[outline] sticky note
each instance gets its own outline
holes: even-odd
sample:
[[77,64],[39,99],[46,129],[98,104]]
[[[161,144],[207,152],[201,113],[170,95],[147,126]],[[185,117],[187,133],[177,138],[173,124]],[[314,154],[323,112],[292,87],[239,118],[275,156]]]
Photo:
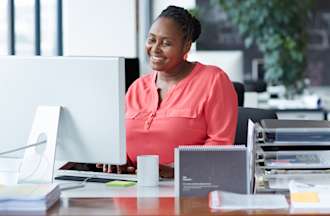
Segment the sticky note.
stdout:
[[136,182],[132,181],[120,181],[116,180],[118,181],[110,181],[106,183],[106,186],[113,187],[125,187],[132,186],[136,184]]
[[295,192],[290,194],[292,203],[293,202],[306,203],[318,203],[320,201],[317,193],[315,192]]

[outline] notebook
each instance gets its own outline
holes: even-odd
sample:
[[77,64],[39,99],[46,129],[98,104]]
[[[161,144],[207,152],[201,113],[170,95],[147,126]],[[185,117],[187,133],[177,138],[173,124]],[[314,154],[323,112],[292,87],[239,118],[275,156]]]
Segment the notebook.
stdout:
[[44,212],[59,200],[60,196],[60,190],[58,185],[54,184],[17,184],[19,185],[7,186],[0,186],[0,214],[4,211],[13,211],[17,212],[21,211],[40,212],[40,211]]
[[176,196],[206,196],[211,191],[218,190],[222,190],[239,193],[249,193],[250,187],[251,177],[248,177],[248,173],[247,152],[245,146],[182,146],[175,149],[175,192]]

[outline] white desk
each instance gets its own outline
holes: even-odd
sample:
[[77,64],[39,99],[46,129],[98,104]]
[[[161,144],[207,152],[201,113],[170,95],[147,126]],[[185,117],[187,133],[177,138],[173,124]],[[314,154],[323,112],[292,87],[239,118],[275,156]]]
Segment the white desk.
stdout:
[[[81,188],[72,189],[72,190],[63,191],[61,197],[64,198],[96,198],[119,197],[174,197],[174,182],[171,180],[165,180],[160,182],[158,187],[140,187],[136,185],[128,187],[109,187],[102,183],[94,183],[88,182],[85,187]],[[9,171],[14,172],[18,171],[19,159],[14,159],[0,158],[0,178],[3,178]],[[72,183],[80,183],[78,182],[58,180],[54,181],[61,184]]]
[[[88,182],[84,188],[79,188],[71,190],[63,191],[61,197],[64,198],[96,198],[119,197],[174,197],[174,181],[161,181],[158,187],[140,187],[136,185],[128,187],[108,187],[103,183],[94,183]],[[69,181],[55,181],[61,183],[65,183]]]

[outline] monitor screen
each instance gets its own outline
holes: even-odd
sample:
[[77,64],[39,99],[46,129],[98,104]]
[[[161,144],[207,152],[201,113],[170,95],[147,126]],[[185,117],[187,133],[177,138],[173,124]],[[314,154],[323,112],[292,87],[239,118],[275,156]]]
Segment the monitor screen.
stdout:
[[[0,116],[0,137],[2,150],[11,149],[26,145],[36,110],[39,105],[56,106],[62,106],[60,117],[56,153],[56,159],[76,162],[122,164],[126,163],[126,141],[124,115],[125,91],[125,69],[123,58],[109,57],[23,57],[7,56],[0,58],[0,105],[1,109]],[[24,151],[11,155],[22,158]]]

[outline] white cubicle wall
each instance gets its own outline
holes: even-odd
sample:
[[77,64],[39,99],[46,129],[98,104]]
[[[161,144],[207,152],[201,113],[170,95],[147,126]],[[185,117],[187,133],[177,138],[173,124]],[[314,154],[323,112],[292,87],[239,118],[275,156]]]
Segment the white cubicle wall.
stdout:
[[243,83],[244,78],[243,75],[243,65],[244,63],[243,52],[238,50],[239,51],[195,51],[193,50],[189,52],[188,56],[188,60],[193,61],[198,61],[204,64],[216,65],[226,72],[231,80],[234,81]]
[[99,0],[95,1],[89,0],[63,0],[63,51],[64,55],[77,56],[119,56],[131,58],[137,58],[137,0],[122,0],[118,1],[108,0]]

